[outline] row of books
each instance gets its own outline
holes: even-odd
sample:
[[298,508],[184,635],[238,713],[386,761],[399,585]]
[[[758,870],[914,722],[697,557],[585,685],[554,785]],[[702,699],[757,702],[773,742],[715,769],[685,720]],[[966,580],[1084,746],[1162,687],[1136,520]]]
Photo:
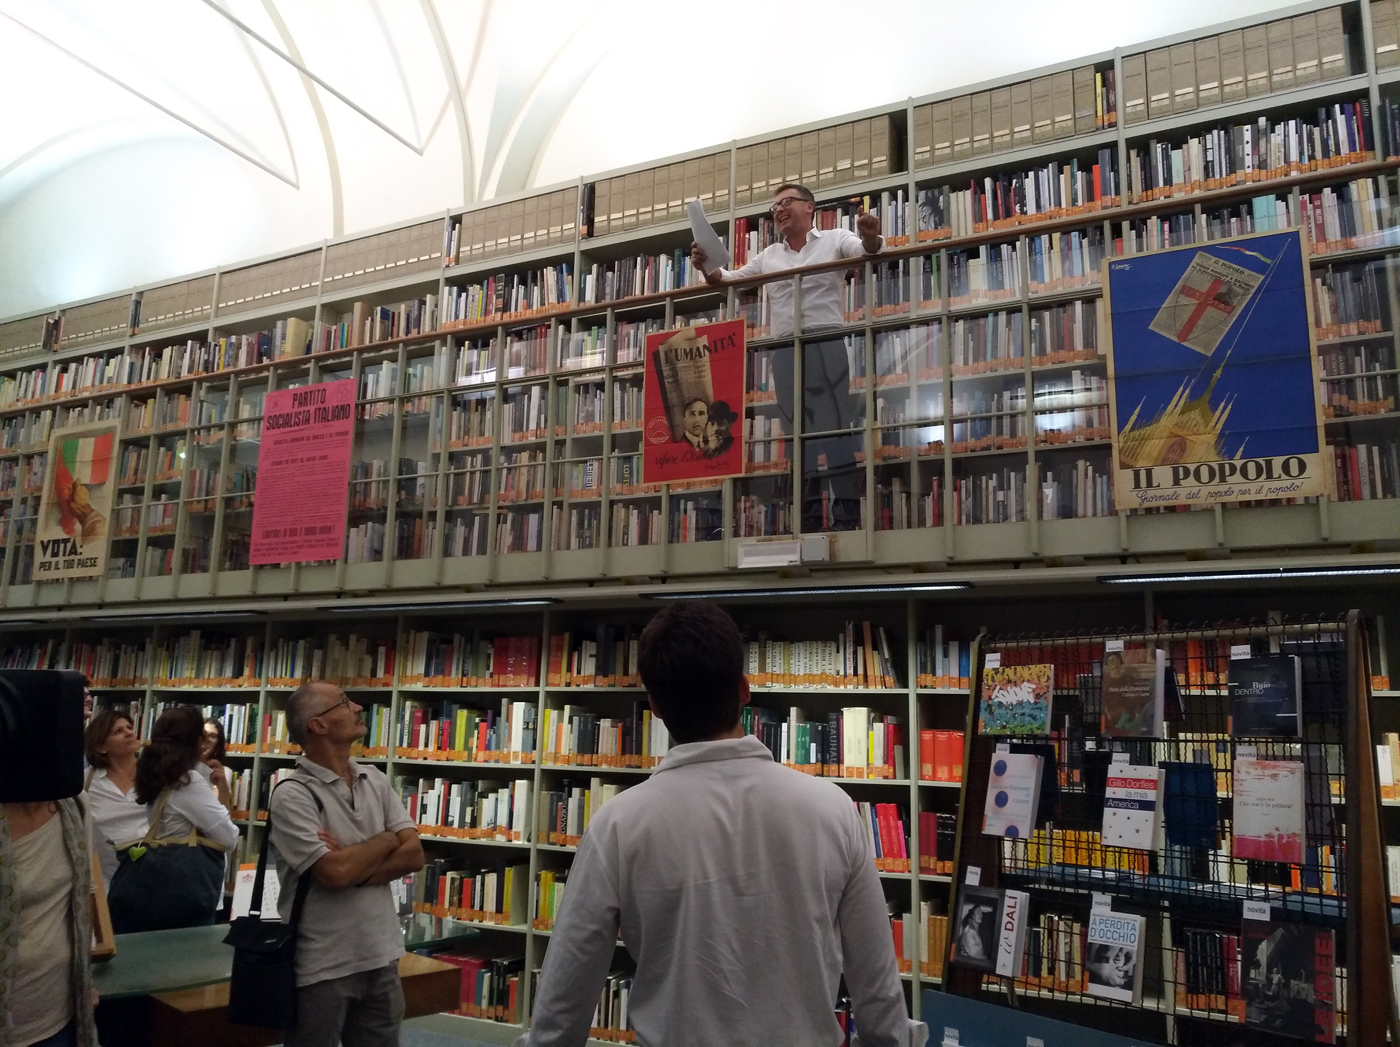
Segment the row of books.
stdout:
[[1314,320],[1316,337],[1323,340],[1383,333],[1385,323],[1385,289],[1373,265],[1363,264],[1355,266],[1328,266],[1324,269],[1314,270],[1311,276],[1315,314]]
[[[531,782],[529,778],[518,778],[508,781],[476,781],[440,778],[420,778],[396,777],[395,786],[401,801],[423,835],[449,838],[521,843],[531,841],[533,837],[532,825]],[[521,897],[520,919],[509,922],[523,922],[525,897]]]
[[431,293],[422,297],[395,304],[375,306],[359,301],[353,303],[350,310],[341,312],[335,322],[321,321],[316,351],[324,352],[415,336],[436,330],[439,326],[437,294]]
[[495,274],[478,283],[448,286],[445,291],[440,329],[452,330],[474,324],[525,319],[567,307],[574,302],[573,285],[570,263],[562,263],[523,273]]
[[599,237],[629,230],[684,219],[687,201],[698,199],[707,212],[726,212],[729,207],[729,158],[727,153],[714,153],[649,169],[597,180],[585,186],[581,204],[583,236]]
[[1106,457],[1097,461],[1082,459],[1042,465],[1040,520],[1079,519],[1111,516],[1115,512],[1112,477]]
[[469,953],[433,953],[433,958],[461,968],[460,1005],[453,1013],[468,1017],[511,1024],[520,1022],[521,982],[525,975],[525,959],[523,955],[492,956]]
[[911,139],[912,166],[916,170],[968,158],[1089,133],[1117,126],[1116,76],[1112,68],[1081,67],[991,90],[914,107]]
[[985,176],[971,180],[966,189],[958,189],[949,184],[919,189],[917,199],[919,215],[917,238],[919,242],[966,236],[1093,213],[1119,204],[1120,192],[1114,148],[1100,148],[1093,164],[1081,164],[1077,159],[1049,161],[1043,166]]
[[346,529],[345,563],[350,564],[383,562],[387,530],[384,522],[368,521],[362,523],[349,525]]
[[485,630],[475,629],[468,633],[442,634],[425,631],[410,631],[405,638],[407,648],[401,683],[409,685],[443,687],[528,687],[537,685],[539,670],[539,636],[488,636]]
[[787,688],[802,687],[831,688],[855,687],[894,688],[900,686],[888,634],[883,626],[874,626],[868,621],[847,622],[842,633],[830,641],[783,641],[770,639],[761,631],[755,639],[745,642],[746,670],[751,686]]
[[629,714],[624,716],[605,716],[571,705],[560,708],[546,708],[544,712],[541,760],[546,766],[583,766],[621,768],[653,768],[664,758],[671,744],[670,736],[663,722],[654,716],[644,702],[633,702]]
[[563,778],[554,787],[544,790],[540,798],[540,816],[538,842],[554,846],[577,847],[591,820],[592,816],[606,802],[628,786],[622,783],[611,782],[595,777],[590,779]]
[[959,525],[1015,522],[1024,521],[1026,512],[1025,470],[1023,466],[994,468],[973,476],[956,477],[953,482],[953,517]]
[[409,699],[402,704],[395,734],[396,756],[420,759],[512,763],[534,763],[536,747],[537,713],[535,702],[514,700],[506,696],[501,698],[499,710],[478,708],[447,699]]
[[586,304],[604,303],[704,283],[704,275],[694,268],[687,250],[677,248],[669,254],[628,256],[606,263],[593,263],[587,271],[580,273],[579,302]]
[[741,712],[740,724],[745,733],[757,737],[769,750],[775,761],[807,774],[840,778],[906,780],[908,773],[903,719],[898,716],[878,713],[864,707],[848,707],[827,713],[824,719],[809,721],[804,710],[794,705],[785,718],[780,711],[747,704]]
[[1380,442],[1358,442],[1351,446],[1333,444],[1335,486],[1334,497],[1340,501],[1362,501],[1400,497],[1400,443],[1393,439]]
[[1341,6],[1253,26],[1122,58],[1124,123],[1129,124],[1291,89],[1311,83],[1344,77],[1351,71]]
[[883,177],[900,168],[897,150],[900,134],[891,115],[883,115],[740,147],[735,154],[735,204],[741,207],[750,203],[767,203],[780,185],[787,183],[804,184],[816,192],[848,183]]
[[1392,413],[1395,409],[1397,388],[1394,374],[1342,379],[1326,380],[1321,384],[1323,413],[1325,418],[1347,418]]

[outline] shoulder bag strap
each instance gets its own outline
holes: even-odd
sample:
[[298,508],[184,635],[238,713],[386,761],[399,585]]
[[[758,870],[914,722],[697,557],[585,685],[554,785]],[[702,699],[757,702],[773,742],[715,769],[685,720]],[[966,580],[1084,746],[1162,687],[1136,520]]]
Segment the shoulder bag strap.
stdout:
[[[268,820],[254,881],[249,914],[250,918],[261,919],[261,909],[268,856],[272,831],[273,817],[270,792],[268,807]],[[313,877],[304,873],[299,878],[289,923],[293,927],[297,926]],[[318,812],[324,814],[324,805],[314,789],[302,778],[288,778],[276,784],[273,790],[288,782],[296,782],[306,788],[316,805]]]

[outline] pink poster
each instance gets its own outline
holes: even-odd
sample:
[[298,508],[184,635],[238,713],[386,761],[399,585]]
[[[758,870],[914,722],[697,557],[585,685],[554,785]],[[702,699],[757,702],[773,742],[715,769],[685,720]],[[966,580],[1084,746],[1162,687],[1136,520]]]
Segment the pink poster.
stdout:
[[297,561],[336,560],[342,556],[354,429],[356,383],[351,379],[268,393],[266,397],[256,481],[250,556],[250,564],[277,564]]

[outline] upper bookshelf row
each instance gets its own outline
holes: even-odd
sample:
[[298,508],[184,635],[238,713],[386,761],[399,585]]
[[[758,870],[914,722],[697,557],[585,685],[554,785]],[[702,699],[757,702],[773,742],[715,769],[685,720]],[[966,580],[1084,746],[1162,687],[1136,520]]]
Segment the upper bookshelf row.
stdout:
[[[1369,21],[1357,1],[1159,47],[1103,58],[1044,75],[711,152],[458,213],[157,287],[0,323],[0,356],[58,348],[75,349],[185,329],[291,302],[316,299],[349,300],[350,292],[371,285],[441,281],[442,269],[577,249],[582,242],[680,224],[687,199],[698,199],[721,223],[738,209],[760,207],[783,182],[804,182],[825,199],[839,197],[845,187],[906,189],[897,206],[913,205],[924,171],[955,178],[988,171],[994,154],[1010,151],[1084,171],[1101,163],[1094,152],[1107,143],[1110,167],[1130,163],[1123,124],[1151,121],[1150,132],[1196,136],[1166,148],[1180,151],[1209,138],[1216,108],[1233,119],[1242,99],[1268,113],[1286,140],[1300,133],[1286,129],[1290,117],[1321,125],[1328,120],[1319,103],[1355,100],[1365,153],[1380,157],[1394,153],[1387,113],[1371,113],[1358,77],[1368,73],[1368,50],[1378,70],[1400,63],[1400,16],[1394,0],[1372,0]],[[1105,207],[1139,202],[1130,192],[1093,192]],[[884,229],[891,244],[906,243],[909,221],[902,216]],[[1303,163],[1334,158],[1337,151],[1303,144]],[[878,193],[864,205],[891,207]],[[1141,154],[1164,143],[1137,142]]]

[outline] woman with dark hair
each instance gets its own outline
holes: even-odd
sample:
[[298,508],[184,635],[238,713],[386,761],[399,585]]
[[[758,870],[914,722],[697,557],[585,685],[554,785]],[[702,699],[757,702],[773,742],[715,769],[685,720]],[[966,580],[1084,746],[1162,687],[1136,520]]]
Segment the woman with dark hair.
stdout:
[[109,886],[117,867],[115,842],[138,838],[147,830],[146,811],[136,802],[134,786],[140,741],[129,713],[123,709],[108,707],[96,711],[84,732],[84,750],[90,768],[85,782],[93,833],[93,848],[99,858],[105,888]]
[[205,724],[197,708],[178,705],[159,716],[137,763],[135,783],[136,802],[145,806],[148,828],[143,838],[116,842],[119,867],[112,881],[111,903],[114,933],[210,924],[222,899],[226,854],[237,845],[240,833],[209,784],[209,770],[200,759]]
[[226,740],[222,722],[215,718],[209,718],[204,721],[200,752],[200,759],[209,772],[209,781],[220,802],[227,808],[231,808],[232,800],[231,791],[222,761],[226,758]]

